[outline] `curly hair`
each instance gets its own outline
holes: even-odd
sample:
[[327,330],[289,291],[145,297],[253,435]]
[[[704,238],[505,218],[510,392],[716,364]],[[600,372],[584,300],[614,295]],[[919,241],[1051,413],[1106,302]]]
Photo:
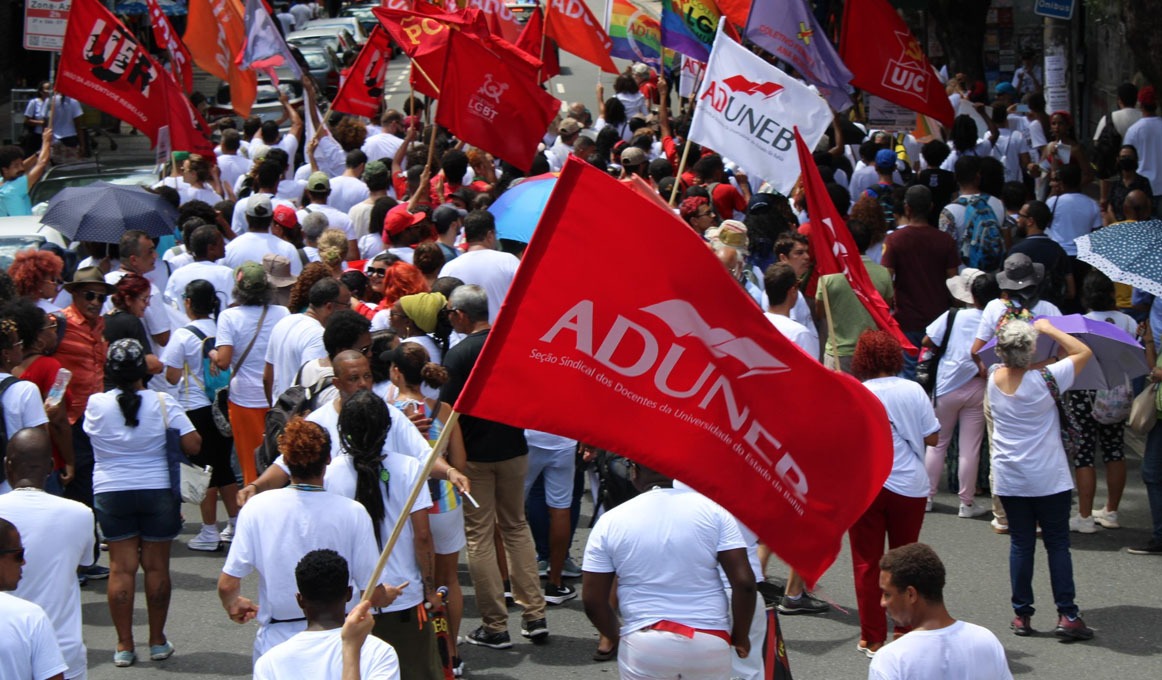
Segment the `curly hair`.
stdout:
[[325,264],[321,262],[311,262],[306,265],[292,286],[289,295],[288,308],[293,312],[305,309],[308,305],[309,292],[312,286],[319,281],[333,276],[331,269]]
[[60,278],[64,267],[64,261],[52,252],[41,250],[24,250],[17,253],[8,269],[8,272],[19,295],[28,297],[39,298],[38,289],[44,280],[56,280]]
[[922,543],[912,543],[892,549],[881,558],[879,565],[880,570],[890,574],[890,581],[895,588],[902,591],[912,586],[925,601],[932,603],[943,603],[943,590],[946,578],[944,565],[931,547]]
[[997,330],[995,351],[997,356],[1005,367],[1021,369],[1027,368],[1032,362],[1036,351],[1038,332],[1031,324],[1019,319],[1014,319],[1005,323]]
[[415,266],[401,260],[389,265],[384,281],[384,296],[381,304],[381,308],[388,308],[393,305],[403,296],[418,293],[429,292],[429,286],[426,279],[420,270]]
[[5,305],[0,311],[0,318],[7,318],[15,322],[18,336],[23,343],[25,351],[31,350],[36,343],[40,332],[44,327],[46,319],[46,313],[34,302],[26,298],[16,298]]
[[331,441],[327,430],[312,422],[307,421],[299,415],[289,421],[278,439],[278,448],[293,478],[307,478],[321,476],[330,460]]
[[348,595],[349,569],[346,559],[333,550],[327,549],[317,549],[309,552],[299,561],[295,569],[295,575],[298,591],[304,601],[315,603],[329,603],[343,600]]
[[413,258],[413,263],[421,272],[426,277],[431,277],[438,276],[439,272],[445,263],[445,257],[441,249],[438,244],[432,241],[426,241],[416,246]]
[[886,217],[880,202],[875,198],[866,195],[859,198],[851,208],[849,215],[849,219],[859,220],[865,224],[871,229],[870,236],[870,243],[878,243],[885,238],[887,231]]
[[321,262],[330,267],[342,262],[347,252],[347,235],[340,229],[327,228],[320,236],[317,242],[318,249]]
[[149,294],[151,287],[149,280],[139,274],[133,273],[128,273],[119,280],[116,285],[116,291],[112,296],[112,303],[114,307],[124,310],[127,309],[127,303],[129,298],[141,297]]
[[392,424],[390,414],[383,399],[369,390],[361,390],[343,401],[337,424],[341,450],[351,456],[357,476],[355,500],[364,506],[371,518],[377,542],[382,544],[381,527],[385,514],[387,487],[380,487],[384,444]]
[[392,365],[400,371],[406,384],[410,386],[418,386],[422,382],[432,388],[439,388],[448,380],[448,371],[442,366],[432,362],[426,349],[418,343],[404,341],[390,353]]
[[356,117],[350,116],[344,116],[335,127],[332,133],[334,138],[340,145],[344,151],[349,151],[361,148],[367,136],[366,125]]
[[688,221],[695,216],[699,207],[709,204],[709,200],[705,197],[701,196],[691,196],[682,200],[679,205],[679,213],[682,219]]
[[854,376],[862,381],[885,375],[896,375],[903,369],[902,346],[892,335],[884,331],[870,329],[863,332],[859,338],[852,360],[851,369]]

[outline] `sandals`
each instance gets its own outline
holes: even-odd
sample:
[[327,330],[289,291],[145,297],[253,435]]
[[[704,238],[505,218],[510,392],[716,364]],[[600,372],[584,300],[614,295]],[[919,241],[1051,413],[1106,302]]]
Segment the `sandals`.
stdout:
[[615,644],[611,649],[607,650],[596,649],[591,657],[594,662],[608,662],[617,658],[618,646]]

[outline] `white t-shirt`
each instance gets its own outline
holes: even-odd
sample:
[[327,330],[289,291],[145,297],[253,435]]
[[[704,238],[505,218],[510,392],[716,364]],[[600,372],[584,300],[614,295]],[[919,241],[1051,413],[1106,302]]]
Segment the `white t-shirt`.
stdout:
[[852,206],[857,201],[864,191],[873,185],[878,181],[878,175],[874,165],[867,165],[862,163],[853,170],[851,178],[848,184],[848,188],[852,201]]
[[640,92],[634,92],[630,93],[616,93],[615,96],[623,105],[625,110],[626,118],[629,119],[636,115],[648,116],[649,112],[648,103]]
[[[953,236],[958,246],[964,242],[968,225],[965,221],[967,206],[960,205],[954,201],[943,208],[939,216],[938,225],[940,230]],[[999,226],[1003,225],[1006,213],[1002,201],[995,197],[986,195],[988,205],[992,210]],[[982,194],[963,194],[962,198],[971,198]]]
[[70,97],[59,95],[54,95],[55,103],[52,124],[54,140],[60,140],[77,136],[76,119],[84,115],[83,109],[79,101]]
[[368,162],[382,160],[389,164],[392,162],[396,153],[404,140],[390,133],[382,132],[381,133],[367,137],[360,149],[367,155]]
[[[183,376],[178,384],[178,393],[182,408],[188,411],[199,409],[211,405],[205,393],[203,377],[203,341],[185,326],[174,331],[162,357],[162,361],[167,368],[183,369]],[[217,327],[214,319],[199,319],[190,323],[211,339],[215,338]]]
[[[240,235],[249,232],[249,224],[245,212],[249,196],[238,199],[231,223],[231,228],[235,234]],[[297,209],[296,202],[299,197],[282,198],[282,186],[285,182],[280,184],[278,196],[267,195],[271,197],[272,209],[282,205]],[[234,190],[236,195],[240,192],[242,176],[240,176],[235,185]],[[256,191],[255,193],[265,193]],[[261,262],[261,257],[257,262]]]
[[[369,234],[370,224],[370,217],[374,202],[359,202],[353,205],[348,211],[348,217],[352,223],[352,227],[362,248],[361,239]],[[375,234],[376,238],[382,243],[382,239],[380,234]]]
[[1138,327],[1138,322],[1128,315],[1119,311],[1114,310],[1112,311],[1092,311],[1084,315],[1087,318],[1096,321],[1102,321],[1110,323],[1132,336],[1136,336]]
[[55,496],[38,489],[22,488],[0,497],[0,516],[14,524],[21,534],[26,560],[22,578],[13,594],[40,606],[52,622],[61,651],[69,667],[64,676],[74,678],[84,674],[87,662],[86,651],[83,641],[79,586],[74,565],[88,566],[93,563],[94,533],[94,516],[92,510],[80,503]]
[[[1001,299],[995,299],[987,303],[982,313],[976,333],[976,338],[986,343],[992,339],[995,335],[997,324],[1005,313],[1005,301]],[[1060,316],[1061,312],[1053,303],[1040,299],[1031,311],[1035,317],[1044,316]]]
[[440,277],[451,276],[459,278],[466,284],[478,285],[484,288],[488,297],[489,311],[489,323],[494,322],[520,263],[516,256],[496,250],[479,249],[466,252],[445,264],[440,273]]
[[936,630],[914,630],[877,651],[870,665],[868,675],[868,680],[1013,680],[1008,667],[1004,648],[994,634],[981,626],[957,620],[952,625]]
[[[408,588],[393,602],[383,610],[389,612],[405,610],[419,605],[423,600],[422,574],[417,561],[414,546],[414,531],[410,521],[404,523],[398,540],[381,575],[379,584],[396,585],[407,582],[415,586]],[[423,470],[423,464],[414,457],[388,452],[381,465],[388,473],[385,502],[385,513],[379,529],[381,542],[387,541],[412,489]],[[357,479],[353,458],[344,452],[333,458],[327,469],[324,484],[327,491],[355,500]],[[412,513],[425,512],[433,505],[427,484],[421,486],[421,490],[412,509]],[[381,482],[379,487],[382,495],[385,484]]]
[[[151,299],[145,309],[142,321],[147,334],[150,338],[151,346],[149,351],[158,355],[162,346],[156,344],[152,337],[172,331],[173,327],[170,315],[160,290],[156,284],[151,281],[150,290]],[[106,283],[115,286],[128,272],[119,269],[110,272],[104,276]],[[102,313],[107,314],[113,310],[111,299],[105,303]]]
[[1138,173],[1145,177],[1150,181],[1154,196],[1162,195],[1162,119],[1157,116],[1142,117],[1130,127],[1123,139],[1123,144],[1133,145],[1137,151],[1139,160]]
[[1077,257],[1077,250],[1075,239],[1080,236],[1086,235],[1102,227],[1101,209],[1097,202],[1082,193],[1068,193],[1047,198],[1046,203],[1052,212],[1052,221],[1046,234],[1060,244],[1068,255]]
[[165,294],[166,299],[175,309],[184,313],[184,302],[183,298],[186,287],[190,282],[197,280],[205,280],[213,285],[221,304],[220,310],[225,310],[233,301],[232,295],[234,283],[234,275],[230,267],[207,261],[196,261],[177,269],[170,275]]
[[282,255],[288,259],[290,263],[291,274],[296,276],[302,272],[302,265],[296,248],[290,243],[268,232],[247,232],[239,236],[226,245],[225,256],[221,263],[233,270],[245,262],[249,261],[261,264],[265,255],[271,253]]
[[778,314],[768,312],[764,315],[780,333],[814,359],[818,360],[820,356],[818,338],[813,336],[805,326],[789,317]]
[[[736,523],[746,545],[748,562],[754,574],[756,583],[761,582],[766,578],[758,554],[758,535],[735,518]],[[724,588],[728,591],[732,587],[724,569],[719,565],[719,576]],[[688,490],[693,493],[699,493],[680,480],[673,480],[674,489]],[[714,502],[707,498],[712,503]]]
[[[254,666],[254,680],[341,680],[343,664],[341,627],[324,631],[303,631],[270,649]],[[360,676],[362,680],[400,680],[399,660],[395,651],[389,644],[370,634],[363,643],[360,653]]]
[[[17,380],[4,391],[2,401],[4,420],[7,434],[10,439],[18,430],[33,427],[38,427],[48,422],[43,403],[38,387],[34,383],[24,380]],[[0,381],[12,377],[10,373],[0,372]]]
[[331,191],[328,201],[329,206],[343,213],[348,213],[353,206],[367,199],[370,194],[365,183],[360,178],[344,175],[340,175],[330,179]]
[[963,153],[960,152],[950,145],[950,154],[941,165],[940,169],[953,172],[955,168],[955,164],[961,155],[984,157],[993,155],[993,144],[988,139],[978,139],[974,148]]
[[217,161],[220,173],[220,178],[223,185],[233,187],[238,182],[239,178],[251,171],[252,161],[239,153],[234,154],[222,154],[217,157]]
[[940,426],[928,396],[919,384],[911,380],[894,376],[867,380],[863,385],[882,402],[887,412],[892,431],[894,457],[892,470],[884,485],[886,489],[900,495],[913,498],[927,497],[930,484],[925,467],[925,437],[939,431]]
[[[1057,406],[1039,370],[1028,370],[1013,395],[1007,395],[995,384],[995,367],[988,380],[988,397],[994,423],[992,440],[993,492],[999,496],[1039,497],[1059,493],[1073,488],[1070,463],[1062,444]],[[1048,365],[1062,395],[1072,387],[1075,376],[1074,365],[1070,358]]]
[[[980,324],[983,311],[973,308],[965,308],[957,311],[946,349],[939,363],[937,371],[934,392],[937,397],[942,396],[966,384],[979,373],[971,353],[971,348]],[[931,323],[924,331],[934,345],[940,345],[944,337],[950,312],[945,312]]]
[[301,3],[295,3],[287,11],[294,16],[296,21],[295,26],[296,30],[300,29],[309,21],[313,18],[314,13],[309,5]]
[[292,314],[280,320],[274,327],[270,336],[278,340],[266,346],[265,363],[273,365],[273,379],[272,398],[275,398],[292,385],[299,370],[306,362],[328,356],[323,344],[323,326],[315,319],[305,314]]
[[591,533],[584,553],[583,570],[596,573],[616,573],[618,577],[617,591],[624,635],[665,620],[704,630],[728,630],[728,604],[718,572],[718,552],[747,548],[735,519],[718,506],[699,494],[687,490],[658,488],[644,493],[606,512],[600,517]]
[[38,605],[0,591],[0,678],[43,680],[68,671],[69,667],[62,655],[54,631],[53,626],[45,612]]
[[300,225],[310,212],[319,212],[323,214],[327,217],[330,228],[343,230],[346,235],[348,240],[358,240],[351,221],[346,214],[346,210],[341,211],[328,205],[311,204],[298,211],[297,215]]
[[[231,346],[233,350],[232,364],[233,376],[230,385],[230,401],[240,406],[251,408],[269,408],[263,385],[264,359],[274,326],[290,313],[286,308],[278,305],[270,305],[260,330],[257,324],[264,308],[257,306],[241,306],[227,309],[219,316],[216,339],[217,347]],[[239,360],[257,332],[257,337],[245,361],[239,367]]]
[[992,155],[1003,163],[1005,167],[1005,182],[1021,181],[1023,176],[1023,169],[1020,162],[1020,154],[1030,152],[1027,140],[1023,132],[1010,130],[1006,127],[998,130],[999,134],[998,140],[994,146]]
[[[94,452],[94,466],[93,479],[94,493],[131,490],[171,489],[166,449],[166,429],[175,428],[183,436],[195,430],[180,404],[152,390],[140,390],[141,403],[137,414],[138,426],[128,427],[117,400],[121,389],[114,389],[107,392],[91,395],[84,414],[84,431],[91,439]],[[162,417],[161,398],[166,398],[165,421]]]
[[[332,549],[347,560],[353,594],[348,610],[353,607],[374,570],[378,556],[370,518],[363,506],[337,494],[318,491],[302,491],[288,487],[262,493],[252,498],[241,510],[237,519],[236,532],[223,568],[223,573],[241,579],[255,571],[259,572],[257,621],[264,627],[273,619],[290,620],[304,618],[295,598],[298,589],[294,571],[301,558],[314,549]],[[256,656],[262,656],[267,650],[260,635],[255,648]]]

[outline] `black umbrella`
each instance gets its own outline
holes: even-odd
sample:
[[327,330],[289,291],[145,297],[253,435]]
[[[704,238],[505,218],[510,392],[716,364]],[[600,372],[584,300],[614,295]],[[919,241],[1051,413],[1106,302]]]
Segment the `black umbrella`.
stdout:
[[72,240],[111,243],[117,243],[124,232],[133,229],[141,230],[152,238],[174,233],[173,225],[178,218],[178,211],[165,199],[139,186],[119,185],[102,182],[96,182],[84,187],[69,187],[62,190],[50,200],[48,209],[41,220],[43,224],[54,228]]

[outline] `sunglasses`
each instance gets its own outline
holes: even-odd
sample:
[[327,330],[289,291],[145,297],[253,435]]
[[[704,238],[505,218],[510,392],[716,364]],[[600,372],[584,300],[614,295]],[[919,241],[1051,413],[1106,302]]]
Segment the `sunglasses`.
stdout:
[[99,301],[103,304],[107,299],[109,295],[102,293],[98,293],[91,291],[86,291],[83,293],[83,297],[85,300],[90,302],[95,300]]
[[23,562],[25,557],[25,550],[24,547],[16,549],[4,549],[0,550],[0,555],[5,555],[9,554],[14,555],[16,560],[19,562]]
[[370,278],[371,276],[378,277],[385,277],[387,270],[386,268],[367,268],[367,274]]

